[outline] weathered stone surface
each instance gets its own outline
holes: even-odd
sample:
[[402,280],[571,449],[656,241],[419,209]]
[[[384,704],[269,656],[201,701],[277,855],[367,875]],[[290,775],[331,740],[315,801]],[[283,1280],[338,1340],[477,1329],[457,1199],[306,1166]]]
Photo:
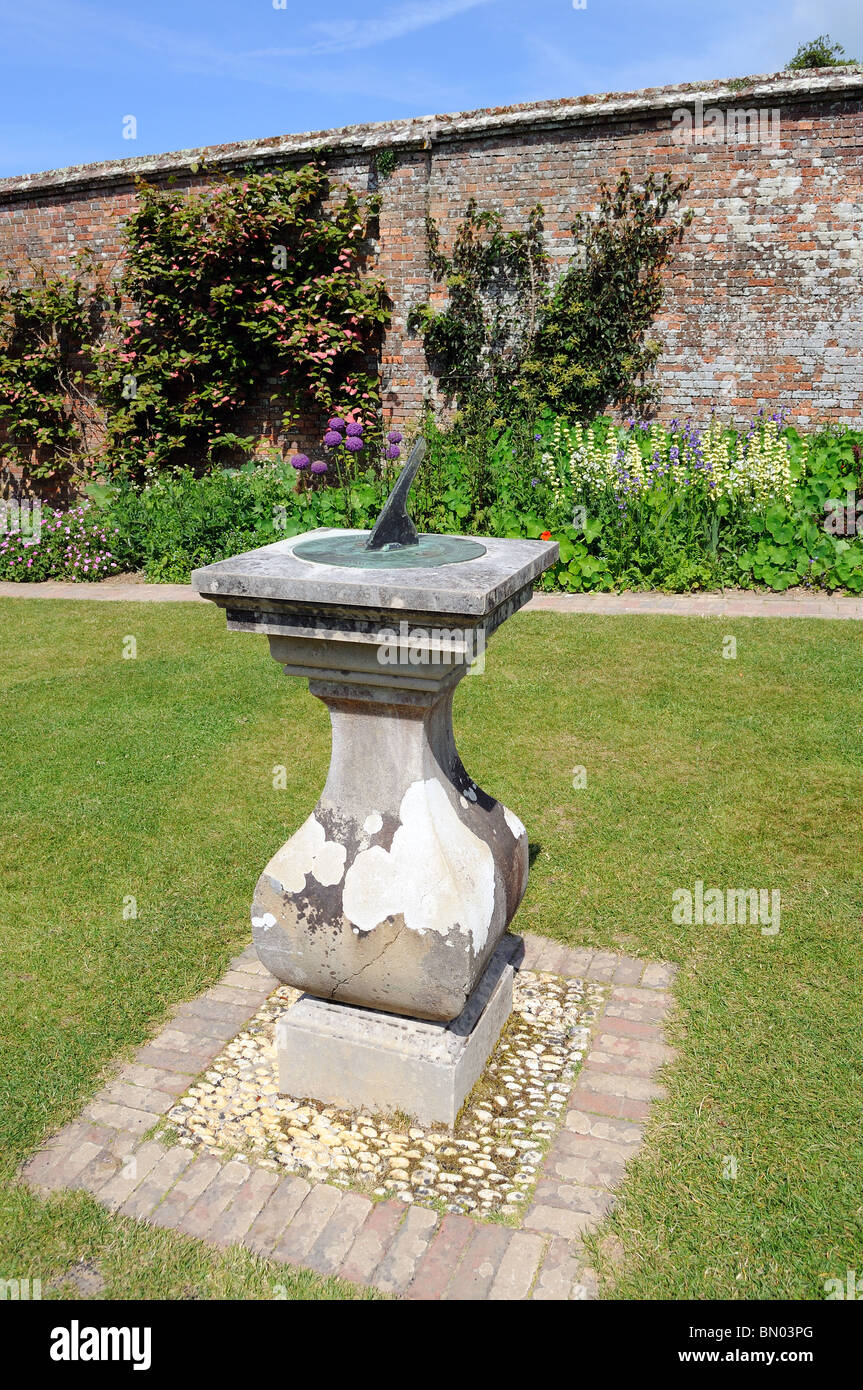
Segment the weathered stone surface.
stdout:
[[673,965],[661,963],[651,963],[646,968],[641,983],[644,988],[663,990],[669,988],[673,983],[676,971]]
[[614,954],[607,952],[595,952],[592,957],[587,973],[590,978],[603,982],[611,981],[617,969],[619,958]]
[[638,1020],[607,1014],[602,1019],[602,1029],[603,1035],[613,1034],[617,1036],[662,1043],[664,1036],[663,1029],[658,1023]]
[[313,538],[362,534],[339,528],[321,528],[290,539],[279,541],[193,571],[191,585],[204,596],[218,600],[253,599],[265,607],[274,603],[312,604],[316,613],[329,605],[347,609],[485,617],[502,603],[531,584],[557,557],[557,543],[533,540],[485,538],[481,541],[487,553],[477,558],[433,568],[423,566],[411,569],[382,565],[373,570],[334,565],[312,564],[294,556],[295,546]]
[[110,1210],[116,1210],[144,1180],[156,1164],[165,1155],[165,1150],[160,1142],[153,1140],[143,1144],[124,1158],[120,1169],[111,1179],[100,1188],[98,1194],[100,1203]]
[[[128,1064],[118,1073],[117,1081],[125,1084],[163,1093],[175,1098],[186,1090],[189,1083],[188,1074],[181,1074],[145,1064]],[[132,1108],[143,1108],[139,1105]]]
[[98,1195],[101,1189],[121,1171],[125,1159],[138,1141],[132,1136],[118,1135],[114,1143],[105,1147],[82,1169],[63,1185],[72,1189],[82,1189]]
[[143,1046],[136,1052],[136,1061],[138,1065],[166,1071],[184,1078],[184,1089],[190,1082],[190,1078],[203,1068],[201,1059],[177,1048],[158,1045],[154,1043]]
[[611,1096],[624,1097],[644,1101],[659,1098],[664,1095],[664,1087],[640,1074],[633,1075],[628,1072],[595,1069],[592,1065],[586,1065],[580,1074],[578,1086],[579,1093],[588,1092]]
[[210,1230],[208,1239],[215,1244],[224,1246],[239,1242],[244,1238],[279,1183],[279,1175],[263,1168],[255,1168],[239,1188],[230,1204],[217,1218]]
[[216,1159],[209,1157],[198,1157],[184,1172],[168,1194],[148,1218],[155,1224],[170,1229],[178,1227],[186,1212],[216,1178],[222,1166]]
[[[326,786],[312,815],[274,855],[258,881],[252,911],[253,936],[262,963],[282,981],[323,999],[443,1022],[459,1017],[525,893],[528,868],[527,835],[519,820],[472,781],[457,755],[452,728],[452,692],[497,626],[529,599],[534,581],[558,556],[554,542],[487,539],[483,555],[454,563],[400,567],[382,551],[376,568],[313,563],[294,554],[299,545],[321,538],[349,538],[362,533],[321,530],[234,557],[193,573],[197,591],[226,609],[230,629],[267,633],[272,655],[287,673],[310,679],[310,690],[328,705],[333,727],[333,754]],[[183,1014],[185,1031],[198,1032],[187,1012]]]
[[492,1301],[503,1300],[510,1301],[527,1299],[540,1263],[545,1243],[542,1236],[522,1231],[513,1232],[511,1240],[500,1261],[487,1296]]
[[105,1153],[102,1145],[84,1140],[68,1152],[42,1150],[33,1156],[23,1168],[22,1175],[30,1187],[40,1191],[47,1192],[74,1185],[76,1177],[96,1159]]
[[526,1228],[559,1236],[569,1241],[578,1238],[585,1232],[594,1228],[597,1223],[597,1218],[587,1212],[539,1203],[532,1206],[526,1216],[524,1224]]
[[84,1117],[100,1125],[141,1136],[154,1127],[155,1117],[151,1111],[131,1107],[126,1104],[114,1103],[97,1098],[86,1105],[82,1113]]
[[197,1018],[213,1021],[220,1025],[228,1026],[235,1031],[249,1018],[251,1000],[246,999],[236,1003],[229,1003],[200,997],[180,1006],[174,1010],[172,1016],[175,1020]]
[[116,1080],[103,1089],[99,1096],[99,1100],[126,1106],[134,1110],[142,1110],[151,1114],[151,1125],[157,1116],[166,1112],[175,1102],[175,1096],[168,1092],[154,1087],[145,1087],[120,1080]]
[[223,1166],[199,1196],[179,1219],[177,1225],[184,1233],[201,1238],[208,1237],[218,1218],[233,1200],[250,1175],[249,1166],[233,1160]]
[[252,914],[254,938],[263,961],[280,979],[319,997],[445,1022],[460,1015],[524,894],[528,868],[526,831],[514,816],[472,782],[455,752],[451,722],[452,688],[437,695],[398,692],[394,676],[386,676],[392,685],[389,701],[337,698],[313,684],[330,709],[333,728],[333,761],[325,790],[312,816],[267,865],[257,885]]
[[188,1062],[198,1064],[194,1070],[203,1070],[207,1062],[211,1060],[221,1048],[221,1044],[232,1036],[233,1030],[229,1029],[220,1030],[216,1033],[200,1032],[189,1020],[165,1029],[156,1039],[159,1049],[169,1049],[186,1058]]
[[416,1206],[411,1206],[391,1246],[374,1275],[374,1283],[380,1290],[393,1294],[401,1294],[407,1291],[414,1277],[420,1260],[425,1252],[438,1221],[438,1217],[435,1212]]
[[562,973],[571,978],[588,977],[594,952],[586,949],[572,949],[569,953],[565,968]]
[[370,1199],[354,1193],[346,1193],[308,1253],[304,1262],[307,1267],[322,1275],[334,1275],[347,1256],[361,1227],[371,1211],[373,1204]]
[[244,963],[242,969],[238,968],[231,969],[222,977],[221,984],[245,993],[251,998],[264,999],[271,990],[276,982],[276,978],[261,965],[260,961],[256,961],[257,969],[252,970],[248,964]]
[[371,1283],[375,1271],[382,1262],[392,1245],[405,1218],[405,1207],[393,1201],[385,1201],[376,1204],[360,1230],[339,1271],[339,1276],[353,1283]]
[[644,961],[632,957],[620,956],[612,978],[613,984],[636,985],[640,983],[645,966]]
[[513,1234],[510,1230],[502,1227],[486,1226],[477,1229],[452,1279],[444,1296],[446,1300],[480,1300],[487,1297]]
[[194,1157],[189,1150],[175,1146],[165,1152],[141,1182],[119,1207],[120,1214],[140,1219],[149,1216]]
[[436,1300],[442,1298],[465,1249],[470,1242],[475,1229],[474,1223],[465,1216],[449,1213],[443,1217],[441,1225],[420,1261],[406,1296],[409,1300],[420,1301]]
[[550,1301],[564,1301],[569,1300],[579,1275],[580,1263],[574,1248],[567,1240],[559,1237],[551,1241],[540,1269],[532,1295],[533,1300]]
[[649,1116],[650,1106],[647,1101],[581,1087],[580,1078],[573,1093],[573,1099],[580,1110],[600,1116],[637,1122],[646,1120]]
[[380,1113],[406,1112],[423,1124],[441,1123],[452,1126],[464,1101],[480,1075],[512,1008],[512,968],[508,963],[509,941],[502,944],[460,1017],[449,1026],[303,997],[278,1021],[276,1032],[280,1090],[287,1095],[308,1096],[344,1107]]
[[310,1190],[298,1211],[284,1231],[273,1252],[273,1258],[288,1263],[303,1263],[342,1199],[342,1195],[337,1188],[323,1183]]
[[598,1218],[606,1214],[614,1204],[614,1195],[598,1186],[587,1186],[582,1184],[556,1181],[550,1177],[545,1177],[538,1183],[535,1193],[535,1206],[547,1205],[559,1207],[570,1211],[579,1212]]
[[310,1185],[303,1178],[287,1177],[281,1181],[257,1216],[242,1242],[257,1254],[269,1255],[310,1191]]

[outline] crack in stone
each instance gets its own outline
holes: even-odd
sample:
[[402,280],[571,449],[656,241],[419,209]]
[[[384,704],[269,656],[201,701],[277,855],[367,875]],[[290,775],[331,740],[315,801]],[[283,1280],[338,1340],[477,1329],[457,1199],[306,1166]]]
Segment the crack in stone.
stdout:
[[383,946],[380,952],[358,970],[354,972],[350,976],[339,982],[335,985],[330,993],[330,998],[334,999],[337,990],[343,989],[372,965],[376,963],[383,955],[398,939],[404,929],[404,923],[402,926],[398,927],[395,935],[388,941]]

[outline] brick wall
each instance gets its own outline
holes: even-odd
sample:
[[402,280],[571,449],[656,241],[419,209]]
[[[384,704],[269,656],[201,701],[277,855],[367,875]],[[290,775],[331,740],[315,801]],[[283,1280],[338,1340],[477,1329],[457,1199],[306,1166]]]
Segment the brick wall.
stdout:
[[[407,312],[431,293],[423,223],[429,211],[442,223],[447,240],[472,195],[519,225],[536,201],[543,202],[548,246],[558,267],[565,263],[573,214],[594,207],[598,182],[628,167],[638,181],[650,170],[693,176],[688,201],[697,215],[671,267],[660,321],[662,416],[705,417],[714,406],[726,419],[745,420],[758,408],[783,406],[800,424],[838,418],[863,426],[863,70],[843,69],[748,79],[746,85],[721,83],[673,87],[321,132],[96,165],[0,180],[0,263],[26,271],[28,258],[61,270],[80,247],[91,246],[110,264],[121,256],[121,226],[133,203],[136,174],[158,181],[174,174],[179,188],[198,185],[189,167],[201,159],[211,168],[298,163],[324,147],[332,176],[363,192],[378,186],[374,155],[383,148],[396,153],[395,170],[378,184],[383,197],[376,261],[395,306],[381,364],[386,408],[394,424],[410,424],[427,392],[433,391],[420,342],[406,333]],[[760,113],[760,122],[743,127],[746,140],[717,140],[720,126],[745,113]],[[315,440],[300,436],[283,442],[303,446]],[[689,111],[696,128],[689,131],[680,111]]]

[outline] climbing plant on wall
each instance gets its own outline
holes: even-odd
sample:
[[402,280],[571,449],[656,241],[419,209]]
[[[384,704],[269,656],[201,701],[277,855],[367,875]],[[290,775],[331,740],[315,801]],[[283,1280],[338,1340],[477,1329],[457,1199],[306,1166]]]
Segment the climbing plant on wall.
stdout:
[[332,187],[321,163],[312,162],[298,169],[222,177],[204,191],[189,193],[138,183],[138,203],[124,230],[126,258],[120,281],[107,288],[94,273],[92,258],[65,276],[36,269],[21,284],[9,279],[0,285],[0,437],[5,461],[21,464],[33,478],[125,470],[136,476],[166,467],[189,465],[200,471],[248,449],[256,438],[235,432],[269,396],[284,429],[290,428],[299,413],[361,413],[371,438],[380,405],[378,350],[390,313],[382,281],[366,273],[370,221],[377,214],[377,200]]
[[254,172],[223,178],[212,188],[189,194],[139,183],[138,204],[125,229],[127,259],[121,290],[134,311],[116,319],[114,333],[100,350],[99,395],[108,417],[107,453],[112,463],[148,472],[169,465],[207,466],[252,443],[234,432],[245,411],[267,394],[283,408],[282,425],[289,429],[300,410],[346,411],[356,406],[373,418],[379,406],[378,347],[389,313],[382,282],[364,273],[369,223],[378,210],[375,198],[361,200],[348,190],[331,190],[325,169],[314,161],[296,170]]
[[447,254],[442,247],[440,229],[432,219],[427,225],[431,272],[447,293],[446,306],[419,305],[411,315],[411,325],[423,338],[428,359],[446,397],[475,413],[477,396],[493,398],[498,412],[526,415],[549,403],[569,416],[588,417],[614,404],[648,408],[654,392],[647,378],[660,346],[647,336],[662,301],[663,273],[693,214],[677,211],[688,183],[650,174],[639,188],[625,169],[614,187],[601,183],[596,213],[577,215],[570,228],[573,239],[571,263],[552,289],[542,233],[542,206],[532,209],[525,228],[505,232],[498,212],[481,210],[471,199]]
[[35,266],[26,280],[7,274],[0,283],[0,431],[3,437],[3,464],[20,466],[33,479],[43,479],[79,473],[84,469],[89,452],[99,444],[101,428],[88,385],[89,369],[88,350],[101,325],[104,300],[100,287],[85,283],[88,269],[85,259],[70,276],[52,274]]
[[549,264],[542,237],[542,208],[538,204],[529,215],[526,228],[504,232],[501,214],[494,210],[481,210],[472,197],[457,228],[450,253],[444,251],[439,225],[429,216],[426,225],[430,264],[434,280],[446,290],[447,304],[439,309],[426,302],[412,309],[407,326],[423,337],[426,353],[446,398],[463,403],[480,389],[495,394],[502,385],[509,382],[535,327],[537,312],[545,292]]
[[648,174],[642,186],[636,186],[628,170],[623,170],[615,186],[600,183],[598,211],[577,215],[570,228],[575,242],[573,259],[541,310],[534,335],[520,367],[517,396],[528,405],[547,404],[571,417],[588,418],[614,405],[645,413],[657,400],[657,389],[649,374],[662,349],[659,340],[648,335],[661,306],[664,288],[663,273],[693,216],[692,210],[677,213],[689,180],[674,181],[670,173]]

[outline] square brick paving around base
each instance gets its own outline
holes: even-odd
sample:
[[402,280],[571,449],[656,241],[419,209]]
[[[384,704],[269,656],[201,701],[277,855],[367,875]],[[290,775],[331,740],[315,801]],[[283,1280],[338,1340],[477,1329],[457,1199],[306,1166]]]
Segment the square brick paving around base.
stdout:
[[582,1242],[611,1208],[627,1162],[638,1151],[652,1100],[664,1094],[654,1075],[673,1058],[661,1026],[671,1007],[674,967],[605,952],[572,948],[526,933],[519,967],[604,983],[609,991],[604,1011],[592,1024],[592,1046],[579,1071],[561,1125],[547,1153],[532,1200],[519,1229],[392,1200],[373,1201],[360,1193],[279,1173],[243,1160],[224,1161],[203,1152],[169,1147],[144,1136],[157,1124],[173,1097],[183,1092],[250,1020],[280,982],[264,969],[251,946],[238,956],[215,988],[173,1010],[170,1023],[84,1107],[81,1118],[54,1136],[22,1166],[21,1178],[41,1195],[64,1189],[85,1189],[110,1210],[194,1236],[218,1246],[243,1245],[261,1257],[372,1286],[394,1296],[417,1300],[583,1300],[597,1297],[596,1274],[588,1267]]

